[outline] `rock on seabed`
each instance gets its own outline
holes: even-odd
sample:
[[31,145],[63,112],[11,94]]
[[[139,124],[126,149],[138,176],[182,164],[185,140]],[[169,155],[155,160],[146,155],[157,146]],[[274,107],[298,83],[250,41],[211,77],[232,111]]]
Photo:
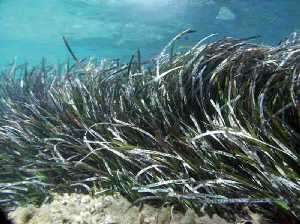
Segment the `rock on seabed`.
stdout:
[[229,21],[235,20],[236,17],[234,13],[227,7],[223,7],[225,6],[221,7],[220,8],[218,14],[216,17],[216,19],[220,20]]

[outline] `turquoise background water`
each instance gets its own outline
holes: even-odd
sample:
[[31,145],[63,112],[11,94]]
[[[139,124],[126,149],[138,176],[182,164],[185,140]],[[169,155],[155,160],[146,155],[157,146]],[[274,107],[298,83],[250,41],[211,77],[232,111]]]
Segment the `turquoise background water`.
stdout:
[[245,37],[259,34],[263,36],[256,41],[266,44],[275,44],[290,33],[300,30],[300,0],[295,0],[0,0],[0,66],[12,62],[16,57],[17,63],[28,62],[32,64],[40,62],[42,57],[46,58],[49,63],[63,62],[68,56],[62,40],[63,34],[67,37],[74,51],[79,58],[90,56],[105,58],[119,58],[125,61],[139,46],[144,57],[154,56],[175,34],[189,27],[198,31],[191,39],[199,39],[211,33],[218,33],[222,36]]

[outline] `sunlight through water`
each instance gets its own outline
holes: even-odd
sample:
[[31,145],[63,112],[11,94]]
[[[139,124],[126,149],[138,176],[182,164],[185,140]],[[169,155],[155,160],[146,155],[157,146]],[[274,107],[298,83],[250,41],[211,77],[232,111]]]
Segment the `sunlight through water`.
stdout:
[[262,0],[243,1],[233,0],[135,0],[49,0],[45,1],[33,0],[1,0],[0,5],[0,28],[1,32],[0,41],[0,64],[6,64],[16,59],[18,63],[26,62],[37,63],[44,57],[50,62],[54,63],[65,60],[68,56],[61,37],[65,35],[70,41],[71,46],[79,57],[83,58],[88,56],[126,59],[139,47],[145,57],[153,56],[177,33],[187,28],[191,28],[198,31],[194,36],[198,39],[212,33],[218,33],[220,37],[228,35],[236,37],[244,37],[256,35],[262,35],[257,41],[269,44],[275,44],[284,36],[298,29],[300,22],[299,18],[300,14],[297,9],[295,1],[286,1],[276,0],[272,1]]

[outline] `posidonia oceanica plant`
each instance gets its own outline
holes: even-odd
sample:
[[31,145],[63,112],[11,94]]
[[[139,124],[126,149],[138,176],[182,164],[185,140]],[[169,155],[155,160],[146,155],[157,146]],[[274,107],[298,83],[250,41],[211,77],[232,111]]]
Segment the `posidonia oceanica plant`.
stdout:
[[213,35],[203,39],[185,52],[178,50],[182,37],[194,31],[186,30],[176,36],[155,59],[143,62],[139,50],[133,55],[128,63],[124,64],[115,61],[79,60],[72,51],[65,37],[64,40],[77,63],[73,64],[68,62],[59,66],[50,66],[43,62],[39,67],[19,66],[14,65],[1,73],[1,98],[0,159],[1,167],[0,202],[23,201],[29,187],[33,197],[43,198],[49,191],[62,192],[85,191],[90,192],[101,188],[107,194],[117,192],[129,199],[134,205],[147,201],[159,205],[169,204],[179,208],[193,208],[199,215],[203,212],[215,213],[232,220],[238,215],[245,215],[240,208],[248,207],[279,223],[300,221],[300,165],[299,161],[300,131],[300,100],[300,44],[297,34],[293,34],[277,46],[263,46],[251,43],[246,39],[224,38],[207,43]]

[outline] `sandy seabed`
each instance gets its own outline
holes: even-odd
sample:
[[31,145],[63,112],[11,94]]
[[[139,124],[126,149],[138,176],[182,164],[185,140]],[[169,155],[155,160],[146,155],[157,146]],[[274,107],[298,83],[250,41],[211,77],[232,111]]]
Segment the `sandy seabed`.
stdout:
[[[160,209],[145,205],[141,211],[138,207],[133,207],[129,209],[130,203],[125,199],[119,196],[108,196],[92,197],[88,195],[76,194],[65,194],[61,195],[54,195],[53,202],[45,204],[38,208],[33,206],[21,207],[10,213],[9,216],[16,224],[229,224],[225,220],[217,216],[209,217],[208,216],[198,217],[193,211],[189,210],[184,214],[174,211],[172,213],[170,208],[166,208]],[[258,217],[253,216],[250,223],[257,224],[260,222]],[[244,221],[235,222],[237,223],[245,223]]]

